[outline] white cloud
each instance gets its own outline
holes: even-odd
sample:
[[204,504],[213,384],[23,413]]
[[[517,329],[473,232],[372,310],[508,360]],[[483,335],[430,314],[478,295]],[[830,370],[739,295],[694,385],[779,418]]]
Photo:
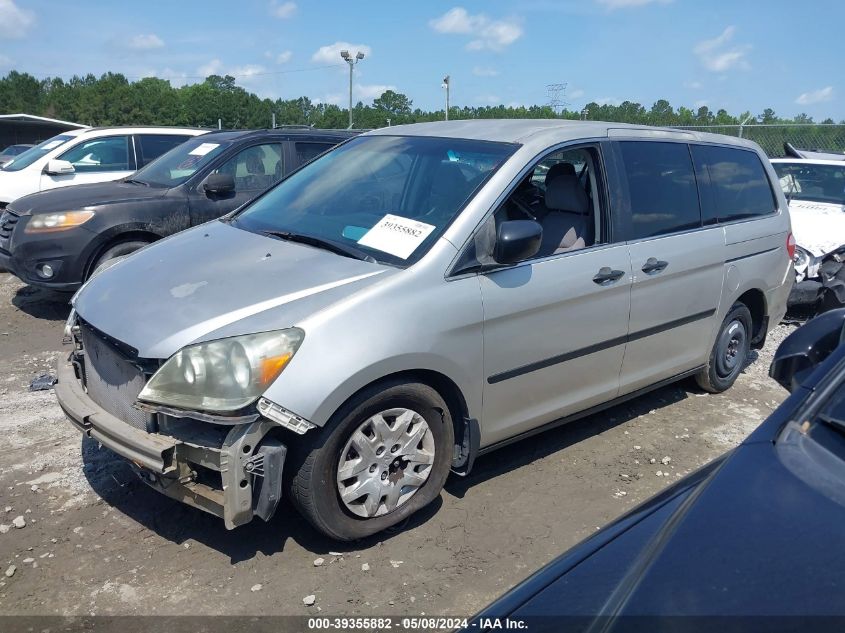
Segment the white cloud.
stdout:
[[285,2],[280,4],[274,1],[273,1],[270,6],[271,15],[281,19],[287,19],[292,17],[296,13],[297,5],[295,2]]
[[476,51],[488,50],[497,51],[502,51],[520,38],[524,32],[520,20],[516,18],[509,18],[494,20],[482,13],[474,15],[470,14],[462,7],[454,7],[438,18],[430,20],[429,24],[432,29],[440,33],[447,34],[468,35],[473,38],[466,45],[467,50]]
[[623,100],[613,97],[602,97],[594,100],[598,105],[608,105],[617,106],[621,104]]
[[581,98],[585,95],[585,91],[581,89],[574,89],[566,95],[568,98],[577,99]]
[[164,41],[156,35],[151,33],[152,34],[140,34],[130,38],[126,44],[128,48],[135,50],[150,50],[164,47],[165,45]]
[[[353,85],[353,103],[360,101],[366,104],[371,101],[381,96],[385,91],[390,90],[397,91],[396,86],[392,85],[370,84],[372,85],[360,84]],[[310,97],[313,102],[337,105],[344,109],[348,108],[348,92],[339,92],[337,93],[329,93],[323,96]]]
[[834,94],[833,86],[826,86],[826,87],[813,91],[803,93],[797,97],[795,101],[797,104],[804,105],[810,105],[833,100]]
[[479,77],[494,77],[500,75],[499,71],[493,68],[489,67],[481,67],[477,66],[472,69],[472,74]]
[[367,57],[371,56],[371,47],[363,44],[353,44],[343,41],[339,41],[332,44],[320,47],[312,56],[312,61],[327,64],[334,64],[343,63],[339,53],[343,50],[348,50],[352,56],[359,52],[363,53]]
[[0,36],[12,38],[19,38],[24,36],[29,28],[35,23],[35,14],[31,11],[22,9],[17,6],[13,0],[0,0]]
[[292,57],[292,51],[288,50],[275,56],[275,64],[284,64],[290,61]]
[[689,81],[684,84],[687,88],[695,90],[699,90],[703,88],[703,86],[702,82],[698,81]]
[[475,101],[487,105],[502,105],[502,100],[499,95],[491,94],[484,94],[475,96]]
[[720,35],[713,39],[700,41],[692,50],[698,57],[705,69],[714,72],[724,72],[735,68],[744,69],[750,68],[746,56],[751,47],[750,45],[730,45],[736,30],[734,26],[728,26]]
[[672,2],[672,0],[595,0],[598,4],[603,6],[610,10],[639,7],[655,3],[664,4],[668,4]]
[[205,77],[211,75],[219,75],[221,70],[223,66],[222,62],[218,59],[212,59],[207,63],[199,67],[197,70],[198,75],[201,75]]
[[353,95],[354,99],[364,101],[370,101],[379,97],[386,91],[389,90],[396,91],[396,86],[392,85],[385,85],[373,84],[371,85],[357,84],[354,86]]

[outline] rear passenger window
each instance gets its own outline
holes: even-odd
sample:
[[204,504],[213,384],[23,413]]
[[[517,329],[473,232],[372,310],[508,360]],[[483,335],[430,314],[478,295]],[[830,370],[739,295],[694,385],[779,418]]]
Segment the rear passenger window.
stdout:
[[777,207],[776,200],[771,185],[758,155],[753,151],[734,148],[714,146],[692,145],[691,148],[697,170],[702,184],[702,203],[705,220],[709,222],[716,221],[725,222],[774,213]]
[[646,238],[701,227],[701,215],[695,176],[688,146],[684,143],[625,141],[620,144],[629,191],[631,208],[631,239]]
[[138,167],[144,166],[154,159],[186,141],[191,136],[185,135],[161,135],[143,134],[136,137],[139,146]]
[[295,150],[297,158],[297,164],[301,165],[311,160],[317,156],[330,149],[335,145],[331,143],[303,142],[295,142]]

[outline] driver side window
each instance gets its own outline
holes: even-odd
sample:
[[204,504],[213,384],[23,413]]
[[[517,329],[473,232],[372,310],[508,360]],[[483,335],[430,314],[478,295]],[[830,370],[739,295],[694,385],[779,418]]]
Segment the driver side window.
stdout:
[[130,170],[128,145],[129,141],[129,136],[110,136],[97,138],[81,143],[58,156],[59,159],[71,162],[76,172],[92,172],[125,171]]
[[555,151],[539,160],[499,207],[479,229],[469,250],[459,268],[466,268],[474,259],[480,264],[493,264],[493,248],[499,227],[503,222],[518,220],[536,221],[542,228],[542,239],[539,251],[532,260],[583,249],[606,241],[601,222],[602,194],[598,147],[588,146]]
[[247,147],[228,160],[212,173],[220,173],[229,174],[234,178],[236,192],[257,191],[262,191],[281,180],[283,169],[282,148],[281,144],[272,143]]

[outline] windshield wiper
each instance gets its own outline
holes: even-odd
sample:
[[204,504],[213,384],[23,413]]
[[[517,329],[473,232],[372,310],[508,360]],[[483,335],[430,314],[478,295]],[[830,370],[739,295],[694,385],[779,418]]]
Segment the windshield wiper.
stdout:
[[821,413],[817,419],[824,424],[829,427],[842,433],[845,433],[845,421],[842,420],[827,413]]
[[377,260],[363,251],[354,247],[318,237],[285,231],[266,230],[260,232],[264,235],[275,238],[293,242],[300,243],[324,249],[340,255],[372,263],[377,263]]
[[130,178],[127,178],[123,181],[127,183],[138,184],[145,186],[150,186],[148,182],[142,180]]

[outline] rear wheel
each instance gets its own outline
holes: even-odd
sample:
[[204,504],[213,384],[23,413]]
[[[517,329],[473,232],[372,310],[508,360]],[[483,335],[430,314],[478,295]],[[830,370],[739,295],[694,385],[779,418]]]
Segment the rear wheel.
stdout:
[[436,498],[445,483],[450,467],[454,433],[449,409],[440,395],[430,386],[418,383],[391,383],[366,390],[344,405],[321,431],[312,431],[313,437],[295,451],[295,469],[290,486],[291,498],[304,517],[324,534],[339,540],[352,540],[368,536],[401,522]]
[[726,390],[732,386],[744,367],[750,351],[750,344],[752,329],[752,318],[749,310],[743,303],[736,303],[727,314],[719,330],[708,360],[707,366],[696,376],[696,380],[700,387],[712,393],[718,393]]
[[133,240],[116,244],[108,248],[98,257],[90,268],[88,277],[92,276],[98,269],[110,261],[129,254],[149,244],[149,241],[137,240]]

